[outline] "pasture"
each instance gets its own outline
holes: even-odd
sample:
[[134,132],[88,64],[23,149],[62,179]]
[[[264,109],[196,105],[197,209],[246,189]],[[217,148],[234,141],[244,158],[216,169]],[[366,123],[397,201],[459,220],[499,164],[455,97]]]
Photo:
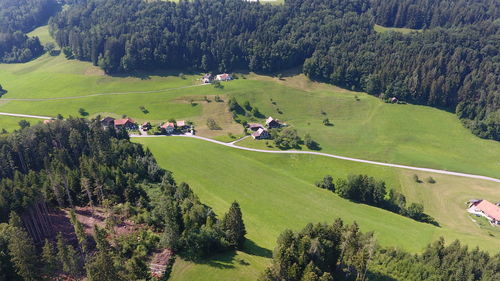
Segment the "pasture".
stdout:
[[[237,200],[241,206],[248,233],[248,241],[243,251],[214,257],[200,263],[191,263],[179,259],[174,266],[173,280],[202,280],[209,276],[217,276],[216,280],[233,280],[235,275],[241,280],[253,280],[267,265],[277,237],[285,229],[299,229],[309,222],[330,222],[339,216],[347,222],[357,221],[363,231],[375,231],[378,242],[382,245],[399,247],[412,252],[419,252],[429,243],[442,236],[449,242],[459,239],[472,247],[477,246],[495,253],[500,247],[500,239],[490,236],[488,230],[479,228],[469,217],[465,210],[464,202],[470,198],[487,197],[494,201],[500,199],[500,189],[498,184],[449,176],[433,175],[436,184],[417,183],[412,180],[414,172],[307,155],[279,155],[242,151],[194,139],[165,137],[161,138],[139,138],[133,140],[143,144],[151,150],[162,167],[174,172],[176,181],[187,181],[203,202],[213,207],[219,216],[225,212],[233,200]],[[421,223],[381,209],[345,200],[328,191],[316,188],[313,183],[326,174],[332,174],[335,178],[344,177],[352,173],[364,173],[385,180],[389,187],[404,191],[409,202],[420,202],[424,204],[427,213],[437,219],[441,227]],[[418,173],[420,178],[427,178],[430,174]]]
[[[4,112],[55,116],[59,113],[65,116],[79,116],[78,109],[84,108],[89,117],[109,115],[115,117],[126,115],[140,121],[160,123],[170,118],[192,120],[200,135],[229,140],[228,134],[241,135],[242,127],[232,121],[226,105],[227,99],[234,95],[240,104],[246,101],[257,107],[264,116],[273,116],[296,128],[302,137],[308,132],[319,144],[324,152],[372,160],[486,175],[497,177],[500,173],[500,143],[478,138],[462,125],[454,113],[429,107],[416,105],[388,104],[375,97],[359,92],[354,92],[329,85],[308,80],[304,75],[285,72],[282,79],[253,74],[238,75],[239,79],[225,83],[223,89],[216,89],[211,86],[199,86],[200,73],[182,75],[175,71],[155,72],[141,72],[111,76],[105,74],[91,63],[65,59],[62,55],[52,57],[47,54],[31,62],[23,64],[0,64],[0,82],[9,92],[0,99],[0,112]],[[209,130],[206,125],[207,118],[213,118],[223,130]],[[265,143],[248,139],[240,144],[254,147],[265,148]],[[226,102],[220,103],[213,101],[217,94]],[[322,125],[325,118],[330,120],[332,126]],[[42,100],[23,100],[9,101],[5,99],[46,99]],[[33,31],[41,34],[44,29]],[[146,111],[140,110],[141,105],[145,107]]]

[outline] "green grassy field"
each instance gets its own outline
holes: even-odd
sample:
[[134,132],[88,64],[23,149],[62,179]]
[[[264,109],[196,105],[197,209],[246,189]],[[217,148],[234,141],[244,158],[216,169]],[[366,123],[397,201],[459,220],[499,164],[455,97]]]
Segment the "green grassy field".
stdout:
[[55,40],[51,37],[49,33],[49,29],[48,25],[44,25],[46,26],[42,26],[35,29],[29,33],[27,35],[31,37],[35,37],[35,36],[39,38],[41,44],[44,45],[50,42],[55,44]]
[[44,121],[40,119],[28,118],[15,117],[7,116],[0,116],[0,131],[3,129],[8,130],[6,131],[11,132],[15,130],[20,129],[20,127],[18,123],[22,120],[26,120],[27,121],[32,125],[38,124],[39,123]]
[[[482,229],[471,220],[465,210],[464,202],[470,198],[485,197],[493,201],[500,200],[500,186],[494,183],[441,175],[432,175],[437,182],[433,184],[424,183],[418,184],[412,180],[413,172],[409,171],[363,164],[307,155],[276,155],[242,151],[192,139],[165,137],[133,140],[147,146],[155,155],[162,167],[173,171],[177,181],[187,181],[203,202],[213,207],[219,215],[223,214],[233,200],[238,200],[242,208],[250,242],[246,244],[245,251],[217,256],[212,260],[196,264],[180,260],[174,265],[173,280],[207,280],[211,276],[218,280],[234,280],[235,275],[240,280],[253,280],[267,265],[277,237],[285,228],[299,229],[309,222],[330,222],[338,216],[349,222],[356,220],[364,231],[375,231],[379,243],[384,246],[395,246],[414,252],[420,252],[426,244],[443,235],[447,240],[458,239],[472,246],[477,246],[493,252],[500,250],[500,239],[489,235],[487,229]],[[409,202],[422,202],[429,214],[438,220],[442,227],[437,227],[421,223],[384,210],[348,201],[327,191],[316,188],[312,183],[328,173],[340,178],[352,173],[364,173],[385,180],[389,186],[403,191],[407,196]],[[418,173],[420,178],[426,178],[430,174]]]
[[379,25],[375,24],[374,26],[374,30],[377,32],[382,33],[390,31],[401,32],[399,33],[407,34],[414,31],[420,32],[422,30],[418,29],[404,28],[390,27],[386,27]]

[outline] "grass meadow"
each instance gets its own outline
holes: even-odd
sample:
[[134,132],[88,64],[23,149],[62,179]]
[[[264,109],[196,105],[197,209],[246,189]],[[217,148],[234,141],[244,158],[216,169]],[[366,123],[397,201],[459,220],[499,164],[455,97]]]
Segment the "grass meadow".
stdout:
[[404,28],[390,27],[386,27],[379,25],[375,24],[374,27],[374,29],[376,32],[383,33],[390,31],[399,32],[405,34],[407,34],[414,31],[420,32],[422,30],[418,29]]
[[[219,280],[234,280],[234,276],[238,276],[238,280],[253,280],[267,266],[278,235],[287,228],[297,230],[311,222],[332,222],[337,216],[350,223],[356,220],[363,231],[375,231],[378,242],[383,246],[396,246],[412,252],[419,252],[429,243],[442,236],[449,242],[457,238],[473,247],[477,246],[495,253],[500,247],[500,239],[474,223],[465,210],[465,200],[477,197],[500,201],[500,185],[488,182],[441,175],[431,175],[436,180],[435,184],[413,182],[413,171],[363,164],[309,155],[279,155],[242,151],[194,139],[167,137],[163,138],[133,139],[151,149],[162,167],[173,171],[176,181],[187,181],[203,202],[213,207],[220,217],[235,199],[240,203],[247,228],[249,241],[243,251],[222,255],[217,255],[212,259],[196,264],[178,259],[174,267],[172,280],[208,280],[210,275]],[[336,178],[351,174],[363,173],[385,180],[389,187],[404,191],[409,202],[420,202],[424,204],[427,213],[437,219],[441,227],[420,223],[385,210],[345,200],[328,191],[316,188],[313,183],[326,174],[331,174]],[[431,174],[418,173],[420,178],[424,179]]]

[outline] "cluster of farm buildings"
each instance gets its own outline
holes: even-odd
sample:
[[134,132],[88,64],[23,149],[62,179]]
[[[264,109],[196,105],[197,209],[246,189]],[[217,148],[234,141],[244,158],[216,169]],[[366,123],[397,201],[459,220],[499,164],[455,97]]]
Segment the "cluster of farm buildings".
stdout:
[[476,200],[471,200],[469,201],[469,205],[468,212],[473,214],[487,218],[492,225],[500,226],[500,203],[498,203],[494,204],[486,200],[478,199]]
[[277,128],[281,127],[282,125],[279,121],[269,116],[266,120],[266,124],[264,127],[262,124],[256,123],[252,123],[247,125],[247,128],[254,132],[251,134],[252,138],[257,140],[262,139],[266,139],[270,138],[270,135],[268,129]]
[[[152,129],[153,127],[150,122],[145,122],[140,126],[131,118],[115,119],[111,117],[107,117],[101,120],[101,124],[106,128],[113,127],[117,130],[125,129],[126,130],[139,130],[148,131]],[[188,125],[186,121],[181,120],[171,122],[167,121],[159,126],[160,131],[165,134],[184,133],[190,131],[192,134],[194,131],[192,126]]]
[[203,83],[208,84],[212,82],[213,81],[229,81],[233,79],[231,75],[226,73],[220,74],[213,76],[212,74],[208,73],[207,73],[201,79]]

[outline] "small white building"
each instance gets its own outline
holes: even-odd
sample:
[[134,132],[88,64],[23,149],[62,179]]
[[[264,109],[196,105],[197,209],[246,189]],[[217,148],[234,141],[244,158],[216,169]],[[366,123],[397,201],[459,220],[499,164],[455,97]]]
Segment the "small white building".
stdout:
[[220,81],[228,81],[232,80],[232,78],[230,74],[224,73],[225,74],[220,74],[216,75],[216,76],[215,80]]

